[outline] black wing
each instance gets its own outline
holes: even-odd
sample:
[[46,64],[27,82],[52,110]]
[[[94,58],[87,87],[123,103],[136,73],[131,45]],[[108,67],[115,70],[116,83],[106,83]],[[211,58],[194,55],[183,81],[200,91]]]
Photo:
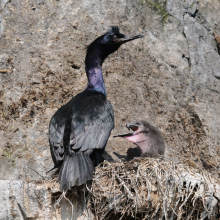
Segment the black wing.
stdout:
[[52,158],[54,163],[54,167],[60,167],[64,159],[65,153],[67,154],[72,151],[77,152],[79,151],[89,155],[95,149],[103,149],[107,142],[110,135],[111,131],[114,127],[114,114],[113,109],[109,101],[105,99],[99,94],[96,93],[94,94],[83,92],[75,97],[68,103],[60,108],[54,115],[51,120],[49,128],[49,139]]
[[62,106],[54,115],[51,119],[49,126],[49,139],[51,154],[54,164],[54,168],[60,167],[63,161],[64,157],[64,145],[63,140],[64,132],[66,124],[66,120],[67,116],[66,114],[63,114],[63,112],[67,112],[67,110],[66,106]]
[[111,131],[114,127],[114,114],[113,109],[109,101],[103,99],[101,95],[95,95],[93,96],[89,96],[85,98],[83,102],[82,101],[78,107],[78,111],[75,111],[75,113],[72,117],[71,123],[70,142],[70,148],[75,151],[85,152],[85,154],[89,154],[95,149],[103,149],[107,142],[110,135]]

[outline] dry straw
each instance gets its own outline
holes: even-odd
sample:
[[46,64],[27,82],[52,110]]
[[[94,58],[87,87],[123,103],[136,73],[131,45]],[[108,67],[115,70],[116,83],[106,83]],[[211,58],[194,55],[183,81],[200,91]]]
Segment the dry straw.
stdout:
[[92,186],[87,188],[91,193],[91,206],[97,219],[156,219],[168,219],[170,220],[175,219],[179,220],[185,219],[189,220],[204,219],[217,219],[218,211],[218,201],[220,201],[220,186],[219,181],[213,177],[206,171],[193,168],[184,165],[152,158],[136,158],[128,163],[123,161],[116,163],[110,163],[106,161],[96,169]]

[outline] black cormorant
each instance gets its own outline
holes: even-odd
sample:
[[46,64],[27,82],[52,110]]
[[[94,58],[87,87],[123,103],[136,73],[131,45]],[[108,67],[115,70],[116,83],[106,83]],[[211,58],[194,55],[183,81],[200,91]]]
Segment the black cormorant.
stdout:
[[108,55],[114,52],[124,43],[144,36],[142,35],[126,38],[124,34],[120,33],[118,26],[113,26],[107,33],[94,40],[87,48],[87,52],[85,60],[85,68],[88,80],[88,84],[85,90],[74,97],[66,104],[58,109],[51,119],[49,126],[49,140],[51,153],[54,164],[54,168],[60,168],[58,177],[58,181],[60,181],[60,190],[70,190],[73,185],[81,185],[92,179],[94,168],[97,165],[102,161],[102,155],[112,129],[114,128],[114,112],[112,107],[106,96],[106,91],[102,71],[102,66],[103,62]]
[[163,156],[165,151],[165,143],[163,135],[157,128],[148,122],[141,120],[143,121],[138,121],[133,123],[129,123],[125,125],[130,131],[130,128],[133,132],[125,134],[113,136],[116,137],[121,137],[125,138],[131,142],[138,146],[139,149],[136,149],[132,148],[128,150],[127,155],[127,156],[129,160],[133,154],[133,156],[148,157],[152,157]]

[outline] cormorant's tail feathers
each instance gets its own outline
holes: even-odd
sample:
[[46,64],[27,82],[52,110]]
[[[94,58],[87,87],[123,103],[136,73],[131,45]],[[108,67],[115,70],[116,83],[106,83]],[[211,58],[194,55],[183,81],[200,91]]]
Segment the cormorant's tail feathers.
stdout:
[[72,187],[76,185],[79,186],[85,183],[87,182],[85,181],[91,180],[93,176],[94,166],[89,156],[82,153],[76,153],[75,155],[69,156],[66,157],[60,170],[58,178],[58,181],[60,181],[60,191],[67,190],[65,189],[70,190],[71,188]]

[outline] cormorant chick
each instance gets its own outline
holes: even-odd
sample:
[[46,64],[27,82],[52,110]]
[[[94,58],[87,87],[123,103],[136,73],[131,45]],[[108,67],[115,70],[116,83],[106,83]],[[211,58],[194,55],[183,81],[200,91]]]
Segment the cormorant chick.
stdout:
[[108,55],[114,52],[124,43],[144,36],[141,35],[126,38],[124,34],[120,33],[118,27],[114,26],[105,34],[94,40],[87,48],[87,52],[85,60],[85,68],[88,80],[87,86],[85,90],[74,97],[66,104],[58,109],[51,119],[49,126],[49,140],[51,153],[54,164],[54,168],[60,168],[59,172],[58,181],[60,181],[60,190],[70,189],[75,185],[81,185],[92,179],[94,168],[97,165],[102,161],[102,155],[112,129],[114,128],[114,112],[112,107],[106,96],[106,91],[102,71],[102,66],[103,62]]
[[165,147],[165,143],[164,138],[162,134],[158,129],[148,122],[143,120],[138,122],[130,123],[126,124],[126,126],[130,131],[130,128],[133,132],[131,133],[113,136],[116,137],[121,137],[125,138],[131,142],[138,146],[139,149],[129,149],[127,153],[128,161],[133,155],[133,157],[137,156],[144,157],[156,157],[162,155],[164,155]]

